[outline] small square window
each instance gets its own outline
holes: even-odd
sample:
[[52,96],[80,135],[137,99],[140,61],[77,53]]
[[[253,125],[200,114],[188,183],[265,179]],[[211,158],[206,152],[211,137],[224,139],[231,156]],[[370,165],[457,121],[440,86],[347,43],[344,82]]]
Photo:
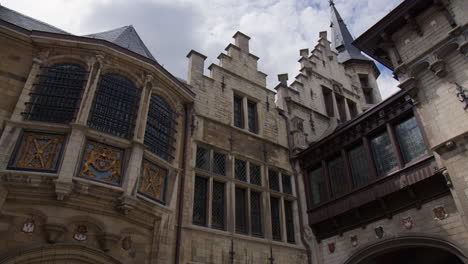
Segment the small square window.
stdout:
[[280,191],[279,176],[277,171],[270,169],[268,170],[269,180],[269,185],[270,189],[274,190],[279,192]]
[[246,181],[246,162],[241,160],[236,159],[235,162],[235,178],[242,181]]
[[214,152],[213,159],[213,173],[215,173],[221,175],[226,175],[226,156],[223,154],[219,154],[221,153]]

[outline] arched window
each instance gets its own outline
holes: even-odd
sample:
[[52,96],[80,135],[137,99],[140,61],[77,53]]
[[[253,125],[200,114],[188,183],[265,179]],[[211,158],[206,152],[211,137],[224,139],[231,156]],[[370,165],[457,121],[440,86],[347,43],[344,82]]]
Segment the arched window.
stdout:
[[146,128],[144,142],[148,147],[149,150],[165,160],[172,160],[173,158],[172,153],[174,149],[173,144],[175,140],[176,115],[167,102],[158,95],[152,95],[151,97]]
[[81,98],[87,73],[81,66],[73,64],[58,64],[51,67],[43,67],[43,73],[38,75],[38,81],[34,85],[33,92],[30,93],[31,97],[30,101],[26,103],[27,107],[27,111],[22,113],[27,120],[41,121],[59,123],[68,123],[74,120]]
[[117,74],[106,74],[101,77],[98,88],[95,95],[94,104],[88,124],[90,127],[103,132],[117,136],[129,139],[132,135],[136,117],[138,101],[139,101],[139,91],[129,79]]

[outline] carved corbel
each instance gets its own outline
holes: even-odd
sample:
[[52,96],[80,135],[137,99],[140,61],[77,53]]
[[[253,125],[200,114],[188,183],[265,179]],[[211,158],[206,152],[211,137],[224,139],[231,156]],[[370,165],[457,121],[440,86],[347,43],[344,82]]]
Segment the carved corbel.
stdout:
[[134,208],[135,208],[137,203],[137,199],[135,197],[127,195],[122,195],[119,199],[118,206],[117,204],[117,209],[126,215]]
[[457,24],[452,14],[450,13],[445,4],[442,0],[435,0],[433,1],[435,5],[444,15],[451,26],[453,28],[457,27]]
[[429,68],[437,77],[442,78],[446,77],[448,73],[446,69],[446,62],[435,55],[432,55],[429,60],[430,64],[429,63]]
[[33,62],[40,65],[45,64],[50,54],[50,51],[48,50],[44,50],[46,51],[41,51],[37,53],[37,55],[33,60]]
[[73,186],[74,185],[70,182],[57,181],[59,180],[55,181],[55,191],[57,196],[57,200],[59,200],[61,201],[67,198],[72,191]]
[[408,95],[413,99],[413,104],[415,104],[415,106],[418,102],[418,89],[417,80],[413,77],[411,77],[407,79],[399,84],[398,87],[406,91],[407,91]]
[[420,36],[423,36],[423,30],[422,32],[421,28],[417,22],[414,18],[413,16],[408,13],[404,16],[404,17],[407,23],[411,28],[413,30]]
[[55,243],[59,241],[64,233],[67,231],[66,227],[62,225],[56,224],[45,224],[44,226],[44,230],[46,235],[46,239],[48,243]]
[[389,35],[385,32],[384,32],[380,34],[380,35],[383,40],[383,42],[381,42],[379,46],[388,53],[392,61],[396,62],[396,65],[398,65],[402,63],[401,55],[399,53],[396,47],[394,42]]
[[115,246],[120,239],[121,238],[117,235],[115,235],[104,233],[100,233],[99,235],[98,233],[97,239],[100,247],[103,251],[108,252],[111,248]]

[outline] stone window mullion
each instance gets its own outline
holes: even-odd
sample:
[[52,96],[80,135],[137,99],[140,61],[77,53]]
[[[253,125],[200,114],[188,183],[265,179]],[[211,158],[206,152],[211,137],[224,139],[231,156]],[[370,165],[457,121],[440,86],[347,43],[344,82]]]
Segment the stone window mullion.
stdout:
[[208,187],[207,200],[207,226],[211,228],[212,226],[212,206],[213,188],[213,178],[211,177],[209,177]]

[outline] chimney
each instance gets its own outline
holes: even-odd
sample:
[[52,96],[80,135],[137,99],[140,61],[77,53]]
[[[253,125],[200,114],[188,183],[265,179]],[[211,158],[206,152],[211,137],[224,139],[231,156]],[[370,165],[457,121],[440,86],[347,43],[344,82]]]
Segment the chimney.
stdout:
[[286,87],[287,87],[288,75],[287,73],[283,74],[278,74],[278,79],[281,84],[282,85]]
[[320,39],[325,39],[326,41],[327,37],[327,31],[321,31],[319,34]]
[[196,76],[202,76],[204,72],[204,61],[208,58],[204,55],[196,51],[192,50],[188,53],[187,58],[189,58],[188,76],[187,80],[190,85],[194,84],[194,80],[198,77]]
[[234,34],[233,38],[235,39],[235,45],[241,49],[243,51],[247,53],[249,53],[249,43],[250,37],[239,31],[238,31]]

